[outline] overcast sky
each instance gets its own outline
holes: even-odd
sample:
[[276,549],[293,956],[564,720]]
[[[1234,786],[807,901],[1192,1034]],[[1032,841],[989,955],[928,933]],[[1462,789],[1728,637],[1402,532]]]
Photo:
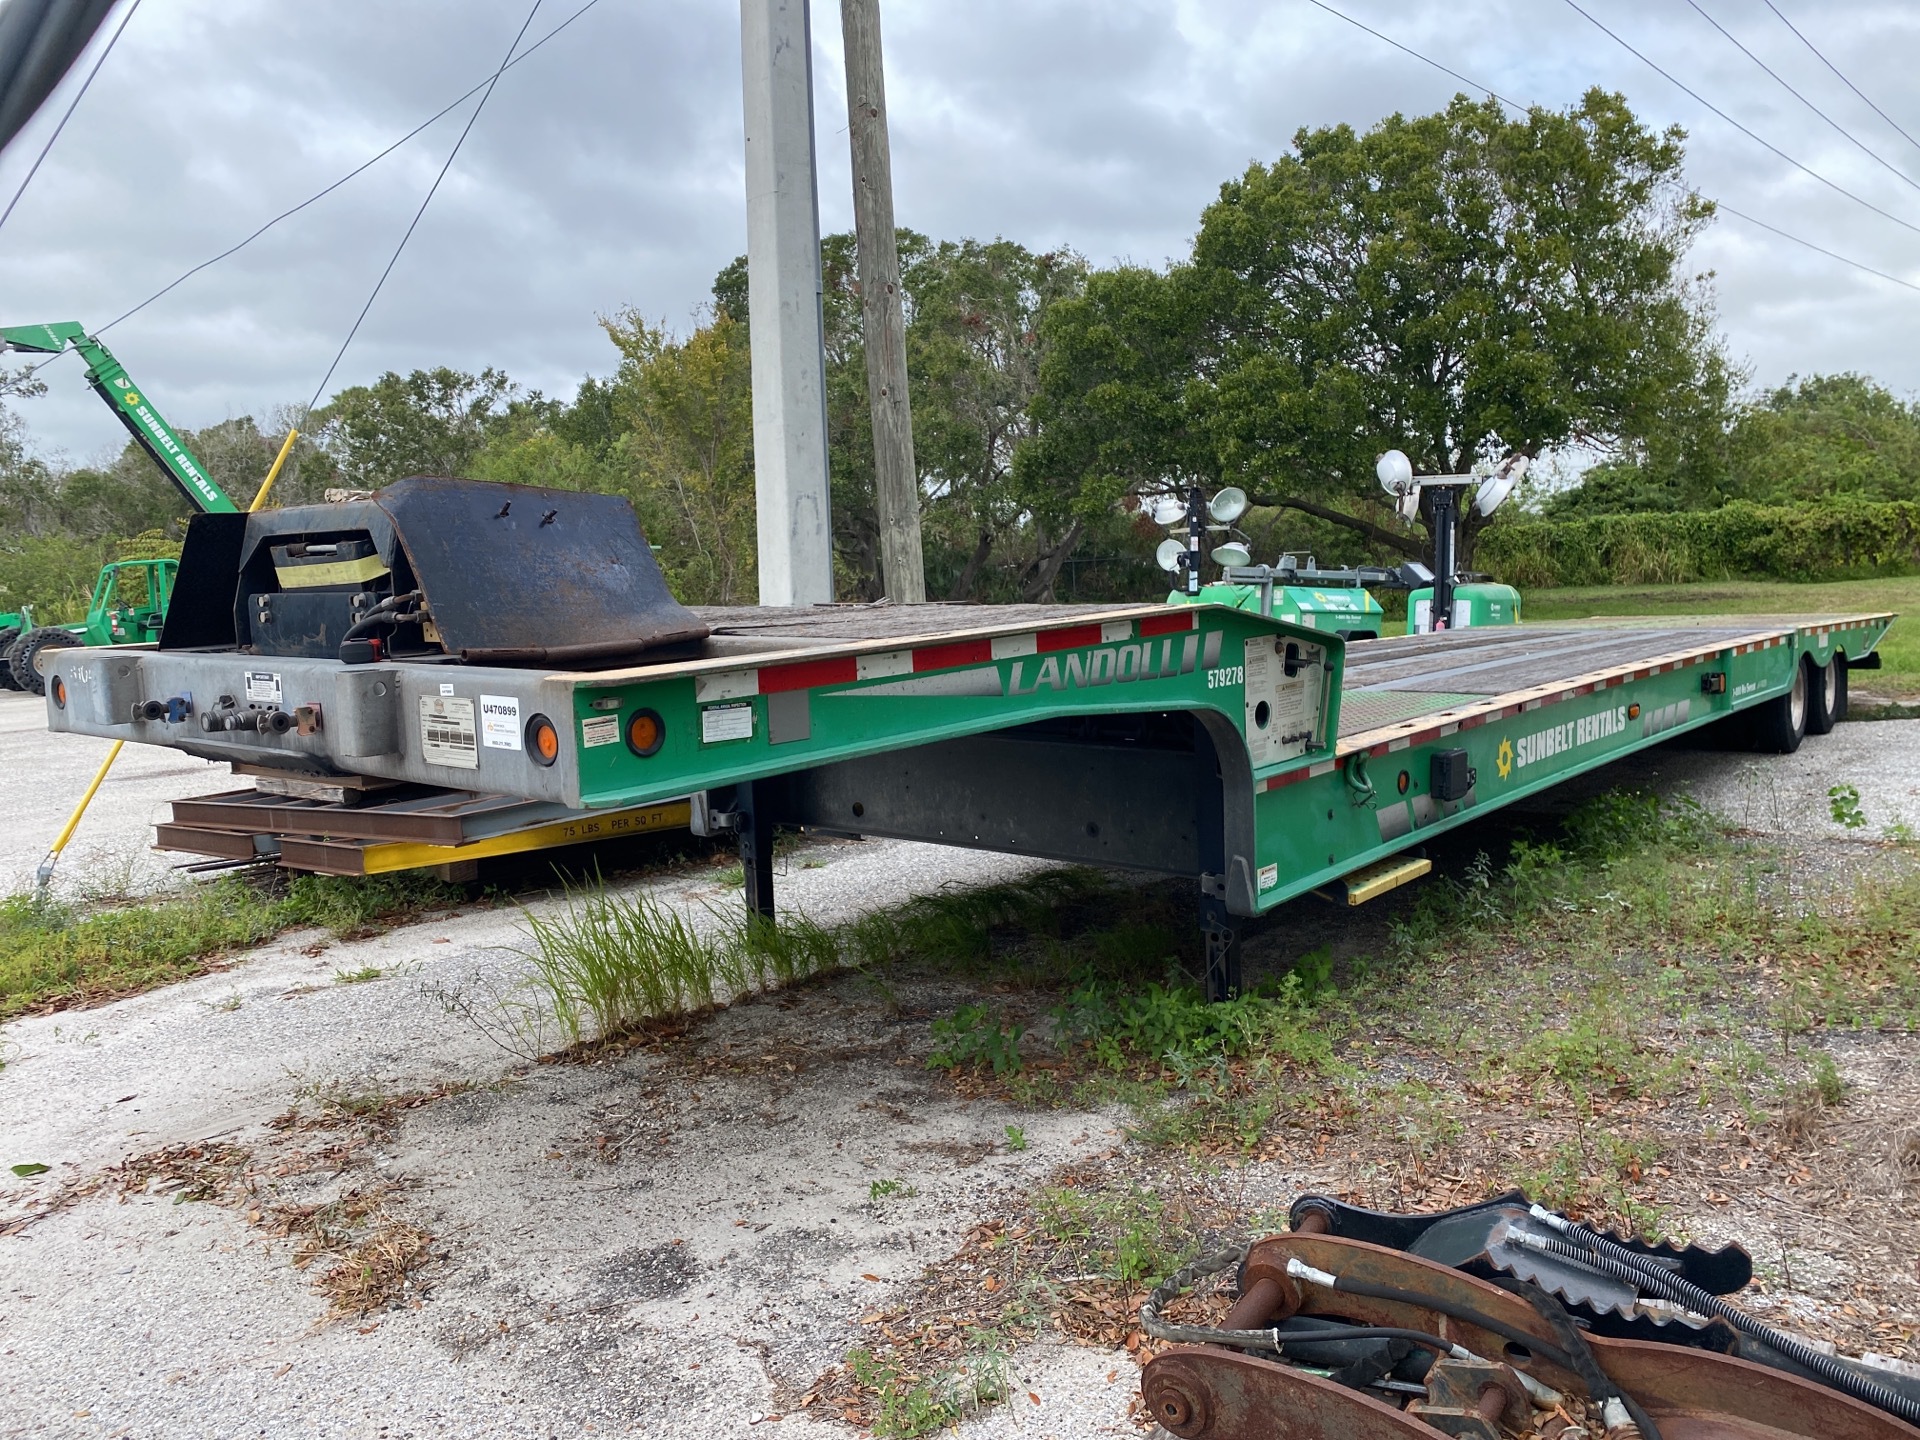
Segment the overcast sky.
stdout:
[[[898,221],[937,237],[1005,236],[1035,247],[1073,246],[1098,264],[1184,257],[1203,205],[1251,160],[1279,156],[1297,128],[1437,109],[1460,85],[1302,0],[884,0]],[[738,9],[732,2],[602,1],[504,78],[329,389],[420,366],[493,367],[555,395],[613,364],[593,317],[628,305],[685,329],[707,298],[713,273],[744,248]],[[368,158],[492,71],[531,0],[327,0],[146,0],[0,237],[0,322],[105,321]],[[195,427],[308,399],[464,122],[463,106],[374,168],[109,333],[118,355],[179,426]],[[1340,9],[1515,100],[1563,107],[1594,83],[1623,92],[1644,120],[1688,129],[1689,179],[1705,195],[1867,264],[1920,283],[1920,233],[1846,199],[1755,144],[1618,46],[1561,0],[1334,0]],[[1682,0],[1581,0],[1588,10],[1695,90],[1796,159],[1900,218],[1920,226],[1920,150],[1875,115],[1758,0],[1698,0],[1701,7],[1893,168],[1882,167],[1793,98]],[[1762,385],[1821,370],[1865,370],[1904,395],[1920,388],[1920,296],[1723,215],[1690,257],[1714,282],[1729,347]],[[1850,80],[1919,138],[1920,6],[1883,0],[1773,0]],[[838,4],[814,1],[815,88],[823,227],[851,227]],[[124,437],[68,359],[46,371],[51,393],[21,407],[44,450],[81,462],[117,450]],[[0,161],[0,198],[11,194],[92,55]],[[544,0],[528,40],[566,19],[584,0]]]

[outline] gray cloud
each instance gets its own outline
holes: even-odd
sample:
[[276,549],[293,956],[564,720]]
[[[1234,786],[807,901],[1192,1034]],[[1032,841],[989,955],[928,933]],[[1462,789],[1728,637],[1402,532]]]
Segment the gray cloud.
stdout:
[[[1159,263],[1185,252],[1202,206],[1250,160],[1279,154],[1296,128],[1437,108],[1458,84],[1300,0],[979,0],[963,5],[891,0],[885,11],[899,219],[936,236],[1005,235],[1039,247],[1069,243],[1095,260]],[[336,387],[419,365],[492,366],[554,394],[613,363],[593,316],[625,305],[684,326],[705,300],[713,272],[744,247],[737,8],[728,0],[683,7],[606,0],[504,79],[334,381]],[[299,8],[264,0],[152,0],[135,19],[0,240],[0,317],[8,323],[77,319],[98,324],[375,152],[489,72],[524,15],[523,1],[349,0]],[[116,350],[177,422],[191,427],[307,399],[459,130],[458,111],[382,164],[112,332]],[[1346,11],[1517,100],[1564,106],[1593,83],[1623,91],[1647,120],[1688,129],[1691,180],[1704,193],[1874,266],[1920,280],[1916,235],[1831,193],[1731,130],[1554,0],[1339,0]],[[1712,273],[1729,344],[1762,384],[1812,370],[1865,369],[1902,392],[1920,388],[1920,363],[1908,341],[1920,298],[1724,216],[1701,242],[1692,263]],[[1747,126],[1886,209],[1920,223],[1920,196],[1821,124],[1687,7],[1670,0],[1582,0],[1597,16]],[[1920,136],[1905,77],[1920,40],[1920,11],[1884,0],[1778,1],[1843,70]],[[1810,97],[1911,175],[1920,176],[1920,153],[1873,116],[1760,5],[1701,3]],[[815,0],[816,92],[823,225],[851,222],[837,5]],[[47,373],[53,392],[24,409],[43,445],[83,459],[118,447],[120,434],[65,360]],[[0,163],[0,191],[10,192],[52,121],[44,114]],[[543,34],[579,1],[546,0],[529,34]]]

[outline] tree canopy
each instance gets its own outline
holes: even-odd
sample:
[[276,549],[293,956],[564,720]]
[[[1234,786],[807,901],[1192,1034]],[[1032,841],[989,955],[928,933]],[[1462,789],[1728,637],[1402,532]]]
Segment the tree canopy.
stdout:
[[1724,371],[1704,303],[1680,269],[1686,249],[1712,210],[1682,182],[1682,132],[1648,130],[1618,96],[1594,90],[1575,108],[1508,119],[1498,103],[1458,97],[1440,114],[1389,118],[1362,135],[1345,126],[1298,132],[1290,154],[1252,166],[1205,210],[1191,258],[1162,272],[1126,268],[1094,277],[1084,297],[1051,316],[1051,359],[1035,404],[1043,434],[1028,463],[1064,477],[1086,510],[1170,481],[1239,482],[1266,498],[1347,516],[1380,539],[1372,462],[1385,447],[1404,448],[1422,473],[1459,473],[1515,450],[1530,455],[1574,440],[1613,448],[1645,442],[1668,425],[1674,391],[1724,391]]

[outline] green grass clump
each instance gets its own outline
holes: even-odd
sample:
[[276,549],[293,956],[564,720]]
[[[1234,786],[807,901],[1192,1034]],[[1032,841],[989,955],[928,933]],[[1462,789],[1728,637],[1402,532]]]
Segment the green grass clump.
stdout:
[[882,1440],[908,1440],[950,1428],[972,1411],[1004,1399],[1008,1393],[1009,1373],[1007,1358],[996,1337],[972,1334],[964,1362],[930,1375],[914,1374],[898,1356],[861,1347],[848,1352],[847,1373],[870,1407],[870,1433]]
[[457,887],[419,876],[262,878],[228,876],[164,899],[85,912],[19,895],[0,900],[0,1019],[116,998],[204,973],[224,955],[255,945],[289,929],[319,927],[349,938],[423,909],[462,901],[464,893]]
[[704,1010],[747,993],[791,984],[840,968],[848,960],[842,934],[797,915],[775,920],[754,914],[715,916],[706,929],[649,893],[614,894],[599,883],[567,891],[564,908],[548,916],[526,910],[525,923],[531,946],[522,952],[533,965],[528,983],[542,1021],[552,1019],[568,1045],[622,1035],[657,1019]]

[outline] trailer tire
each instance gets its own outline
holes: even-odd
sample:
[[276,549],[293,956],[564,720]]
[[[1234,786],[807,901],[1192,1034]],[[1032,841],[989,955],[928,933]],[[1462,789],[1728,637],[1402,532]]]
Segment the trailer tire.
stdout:
[[45,680],[34,662],[47,650],[80,646],[84,642],[69,631],[56,627],[42,627],[28,631],[15,640],[6,653],[6,664],[17,687],[37,695],[45,695]]
[[0,628],[0,690],[16,691],[20,688],[13,678],[10,667],[5,662],[6,653],[20,634],[20,628],[16,626]]
[[1825,735],[1847,717],[1847,657],[1834,650],[1834,659],[1828,661],[1828,669],[1814,689],[1824,724],[1817,730],[1812,729],[1812,714],[1807,715],[1807,728],[1817,735]]
[[1814,685],[1810,665],[1803,660],[1796,663],[1793,681],[1786,693],[1765,702],[1753,710],[1755,748],[1765,753],[1790,754],[1797,750],[1808,729],[1808,722]]

